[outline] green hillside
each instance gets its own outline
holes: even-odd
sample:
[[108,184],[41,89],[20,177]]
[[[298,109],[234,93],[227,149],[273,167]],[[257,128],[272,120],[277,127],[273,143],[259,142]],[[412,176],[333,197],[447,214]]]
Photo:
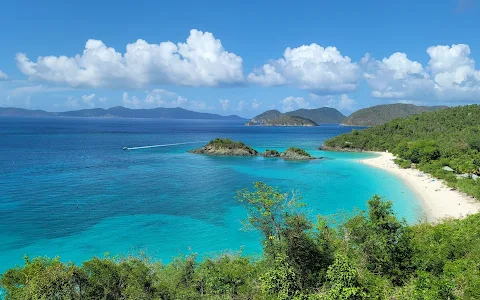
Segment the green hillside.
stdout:
[[309,119],[301,117],[287,115],[283,114],[277,110],[269,110],[255,117],[244,125],[251,126],[317,126],[317,123]]
[[396,104],[391,104],[379,105],[358,110],[343,120],[342,124],[349,126],[373,126],[383,124],[397,118],[404,118],[416,114],[448,108],[445,106],[417,106],[410,104],[402,104],[398,103]]
[[323,108],[311,109],[300,109],[293,111],[285,113],[285,115],[292,116],[302,117],[313,121],[318,124],[338,124],[342,122],[346,117],[340,112],[337,109],[328,107],[321,107]]
[[[352,149],[382,151],[388,150],[404,160],[398,162],[405,166],[410,166],[413,162],[416,167],[433,175],[438,178],[445,179],[448,184],[480,199],[480,179],[475,178],[480,174],[480,105],[469,105],[450,108],[411,116],[404,119],[396,119],[387,123],[364,130],[341,135],[325,141],[324,149],[348,150]],[[445,170],[444,167],[452,168],[453,172]]]

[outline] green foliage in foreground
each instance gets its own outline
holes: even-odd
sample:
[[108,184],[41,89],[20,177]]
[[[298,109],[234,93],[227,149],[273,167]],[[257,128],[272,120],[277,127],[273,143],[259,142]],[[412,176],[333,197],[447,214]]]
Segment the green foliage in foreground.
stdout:
[[199,259],[194,255],[176,258],[169,264],[151,261],[141,256],[118,258],[92,258],[79,266],[71,263],[63,263],[57,258],[52,259],[46,258],[25,259],[25,265],[8,270],[0,278],[0,285],[6,293],[6,299],[293,299],[301,300],[336,299],[480,299],[480,215],[474,215],[462,220],[447,220],[435,225],[424,222],[411,227],[394,215],[391,202],[386,202],[376,196],[369,200],[367,211],[360,212],[332,228],[324,217],[319,216],[316,222],[310,221],[303,213],[301,199],[294,193],[286,193],[259,182],[250,190],[246,189],[238,192],[238,200],[245,205],[249,216],[245,224],[261,232],[265,251],[263,257],[254,259],[237,253]]
[[[325,146],[338,149],[351,149],[381,151],[389,150],[403,160],[399,161],[401,167],[407,167],[413,163],[417,168],[445,181],[451,186],[480,199],[480,179],[471,179],[472,175],[480,175],[480,105],[470,105],[450,108],[416,115],[403,119],[396,119],[388,123],[367,129],[338,136],[325,141]],[[454,172],[444,171],[445,166],[452,168]],[[464,173],[467,178],[456,176]]]

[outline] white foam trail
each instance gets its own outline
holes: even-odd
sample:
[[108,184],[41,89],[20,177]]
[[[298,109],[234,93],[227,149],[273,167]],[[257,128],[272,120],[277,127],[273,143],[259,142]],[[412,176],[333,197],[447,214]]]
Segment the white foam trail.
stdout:
[[135,150],[152,148],[163,147],[173,146],[180,145],[190,144],[199,143],[204,143],[208,141],[197,141],[195,142],[191,142],[175,143],[169,144],[151,145],[147,146],[129,147],[125,147],[122,149],[127,150]]

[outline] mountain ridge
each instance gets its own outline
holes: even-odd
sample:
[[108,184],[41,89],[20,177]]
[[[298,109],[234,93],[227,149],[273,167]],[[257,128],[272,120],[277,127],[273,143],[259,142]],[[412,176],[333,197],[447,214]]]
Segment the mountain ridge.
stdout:
[[121,106],[116,106],[106,109],[100,108],[84,109],[60,112],[50,112],[43,110],[31,110],[20,108],[10,107],[0,108],[0,116],[35,117],[85,117],[108,118],[139,118],[162,119],[200,119],[223,120],[245,120],[247,119],[234,115],[225,116],[209,113],[192,111],[178,107],[174,108],[161,108],[163,107],[148,109],[132,109]]
[[360,109],[360,110],[354,112],[343,120],[341,124],[347,126],[368,126],[366,127],[381,125],[397,118],[405,118],[415,114],[421,114],[419,113],[434,111],[447,108],[449,106],[418,106],[411,104],[393,103],[395,104],[382,104]]
[[320,107],[322,108],[310,109],[300,109],[284,113],[277,110],[268,110],[256,116],[245,124],[249,126],[318,126],[318,124],[339,124],[342,120],[346,118],[343,114],[334,108],[326,107]]
[[258,115],[245,124],[247,126],[318,126],[318,124],[311,120],[306,118],[295,116],[291,116],[284,114],[277,110],[268,110],[259,115]]
[[311,120],[318,124],[337,124],[342,122],[346,117],[341,112],[334,108],[328,107],[322,107],[314,109],[308,109],[302,108],[294,111],[286,112],[285,115],[300,117],[306,118]]

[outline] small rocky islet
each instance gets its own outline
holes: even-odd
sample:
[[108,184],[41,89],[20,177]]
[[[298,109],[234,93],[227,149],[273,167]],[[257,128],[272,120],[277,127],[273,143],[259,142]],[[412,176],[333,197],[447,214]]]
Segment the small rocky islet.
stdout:
[[188,152],[196,154],[202,154],[216,156],[252,156],[275,157],[282,158],[288,160],[308,160],[317,159],[302,149],[293,147],[288,149],[284,152],[280,152],[276,150],[272,150],[268,149],[264,152],[260,153],[254,149],[241,142],[235,141],[228,139],[216,138],[202,147],[197,149],[189,150]]
[[259,152],[241,142],[233,141],[229,139],[215,138],[217,139],[212,140],[204,146],[200,148],[187,151],[196,154],[201,154],[223,156],[257,156]]

